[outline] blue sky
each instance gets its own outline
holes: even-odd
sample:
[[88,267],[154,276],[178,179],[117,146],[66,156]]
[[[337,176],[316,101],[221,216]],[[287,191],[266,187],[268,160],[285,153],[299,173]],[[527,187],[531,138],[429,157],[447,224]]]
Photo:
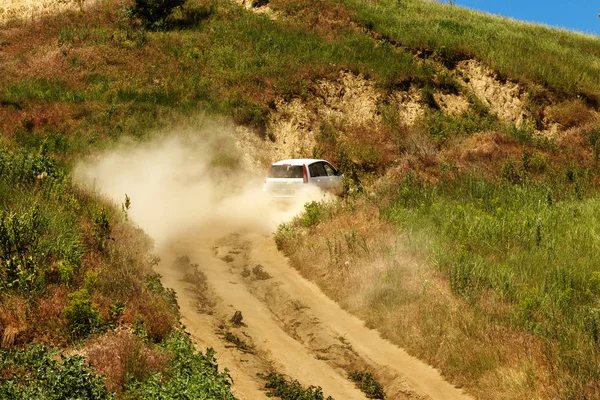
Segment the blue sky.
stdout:
[[592,33],[600,36],[600,19],[597,15],[600,11],[600,1],[595,0],[501,0],[455,0],[455,4],[474,9],[530,22],[542,23],[548,25],[588,33]]

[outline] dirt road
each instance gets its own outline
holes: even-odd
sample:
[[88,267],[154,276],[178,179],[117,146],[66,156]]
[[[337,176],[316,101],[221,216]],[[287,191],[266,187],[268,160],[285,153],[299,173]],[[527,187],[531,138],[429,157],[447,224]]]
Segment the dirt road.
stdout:
[[[267,398],[263,392],[264,382],[257,374],[282,373],[307,385],[321,386],[325,394],[337,399],[362,399],[366,398],[347,377],[348,372],[370,372],[383,385],[387,399],[467,399],[461,391],[444,381],[437,371],[412,357],[379,336],[377,332],[366,328],[360,320],[347,313],[288,265],[287,259],[278,251],[270,235],[249,233],[228,235],[222,238],[190,237],[173,244],[166,255],[163,249],[163,262],[157,271],[164,277],[164,283],[177,291],[184,323],[200,346],[216,348],[219,365],[230,369],[236,396],[241,399],[256,399]],[[199,301],[213,305],[199,304],[193,285],[185,282],[184,275],[190,273],[169,266],[175,257],[186,254],[206,276],[211,288],[211,299],[204,298]],[[241,311],[244,325],[236,327],[229,321],[236,311]],[[244,345],[235,347],[228,339],[233,335],[243,341]]]
[[[176,290],[184,324],[200,348],[214,347],[221,368],[228,368],[234,381],[233,388],[238,399],[265,399],[265,381],[256,374],[282,373],[306,385],[321,386],[325,394],[337,400],[366,398],[348,377],[349,372],[369,372],[382,384],[388,399],[465,399],[461,391],[444,381],[436,370],[409,356],[401,349],[382,339],[377,332],[366,328],[363,322],[349,314],[290,266],[287,259],[276,249],[272,234],[279,224],[302,212],[305,199],[276,205],[260,190],[262,182],[237,173],[250,167],[237,168],[235,174],[226,174],[211,167],[212,143],[222,144],[223,138],[234,134],[214,127],[186,136],[171,136],[141,145],[125,144],[120,148],[78,166],[75,173],[76,181],[94,188],[118,203],[128,194],[132,205],[127,215],[155,240],[157,251],[162,261],[156,269],[163,277],[164,284]],[[243,323],[235,325],[231,320],[237,310],[241,313]]]

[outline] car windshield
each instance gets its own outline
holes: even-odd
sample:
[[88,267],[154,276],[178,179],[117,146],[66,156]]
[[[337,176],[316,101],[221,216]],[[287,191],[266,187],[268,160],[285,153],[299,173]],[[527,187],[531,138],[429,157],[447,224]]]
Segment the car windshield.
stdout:
[[270,178],[303,178],[303,173],[302,166],[282,165],[273,165],[270,170],[268,176]]

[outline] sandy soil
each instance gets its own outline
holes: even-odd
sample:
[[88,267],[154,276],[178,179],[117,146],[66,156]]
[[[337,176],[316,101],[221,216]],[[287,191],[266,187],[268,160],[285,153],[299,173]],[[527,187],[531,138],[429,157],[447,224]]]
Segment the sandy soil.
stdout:
[[[353,371],[369,371],[382,384],[389,399],[467,399],[461,391],[444,381],[437,371],[407,354],[401,349],[382,339],[377,332],[366,328],[363,322],[347,313],[320,291],[315,285],[301,277],[298,272],[289,266],[287,260],[276,248],[271,237],[264,234],[248,233],[243,235],[231,234],[221,238],[213,238],[204,236],[188,237],[169,246],[169,251],[162,250],[163,261],[156,271],[164,277],[164,284],[175,289],[180,303],[184,324],[200,346],[216,348],[219,365],[229,369],[234,382],[234,394],[241,399],[256,399],[267,398],[263,392],[264,382],[257,374],[282,373],[307,385],[321,386],[325,394],[338,399],[364,399],[365,395],[347,378],[347,373]],[[208,313],[201,311],[192,285],[183,281],[184,272],[168,267],[175,256],[186,254],[208,278],[215,304]],[[223,338],[226,330],[243,339],[251,347],[251,352],[238,350]],[[244,325],[240,327],[233,327],[230,320],[236,310],[242,312]],[[269,276],[261,276],[252,271],[258,264]]]

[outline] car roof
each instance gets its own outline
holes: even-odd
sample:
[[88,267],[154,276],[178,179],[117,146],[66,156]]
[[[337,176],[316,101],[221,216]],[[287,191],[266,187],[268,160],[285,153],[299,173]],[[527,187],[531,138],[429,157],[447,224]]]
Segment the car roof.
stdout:
[[272,164],[275,165],[298,165],[311,164],[317,162],[323,161],[327,162],[326,160],[318,159],[285,159],[287,160],[282,160]]

